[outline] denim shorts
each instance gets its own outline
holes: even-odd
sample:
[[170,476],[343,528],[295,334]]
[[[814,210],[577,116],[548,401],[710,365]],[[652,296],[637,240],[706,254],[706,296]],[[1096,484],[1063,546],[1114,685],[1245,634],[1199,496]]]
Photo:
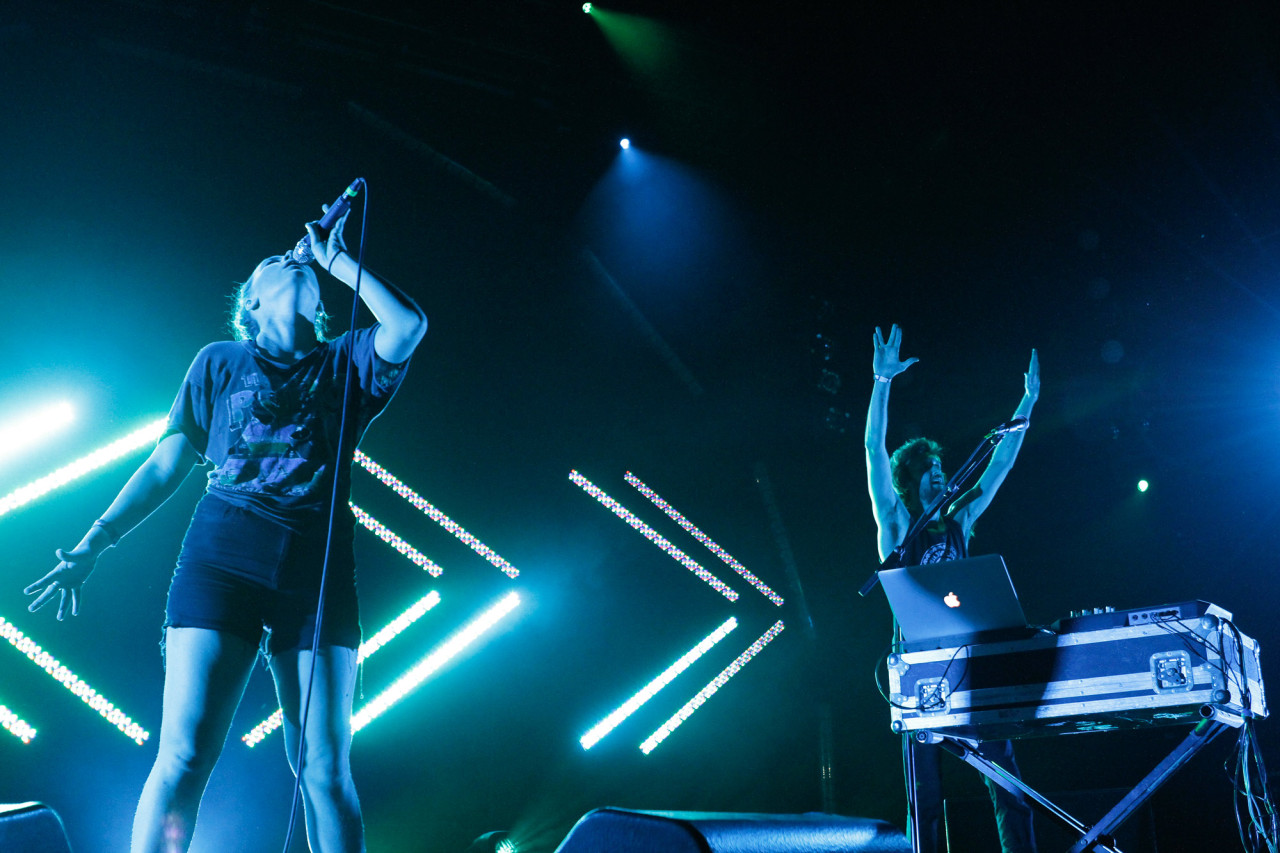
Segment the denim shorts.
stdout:
[[[168,595],[164,627],[197,627],[224,631],[260,645],[268,657],[279,652],[312,648],[326,540],[326,526],[321,522],[310,533],[300,533],[207,493],[197,506],[184,539]],[[355,581],[352,523],[340,512],[335,525],[324,606],[321,644],[358,648],[361,637]]]

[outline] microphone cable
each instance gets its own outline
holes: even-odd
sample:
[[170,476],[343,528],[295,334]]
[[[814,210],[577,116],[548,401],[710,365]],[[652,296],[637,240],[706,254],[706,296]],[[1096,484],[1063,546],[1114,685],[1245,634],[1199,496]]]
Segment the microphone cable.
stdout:
[[361,216],[361,231],[351,315],[348,334],[349,338],[337,450],[333,473],[330,507],[312,647],[312,658],[304,696],[300,695],[301,704],[297,748],[297,764],[287,832],[283,848],[284,853],[288,853],[294,831],[301,792],[301,782],[305,765],[306,730],[317,662],[319,655],[329,564],[345,445],[354,362],[354,347],[367,233],[368,189],[364,178],[357,180],[364,194]]

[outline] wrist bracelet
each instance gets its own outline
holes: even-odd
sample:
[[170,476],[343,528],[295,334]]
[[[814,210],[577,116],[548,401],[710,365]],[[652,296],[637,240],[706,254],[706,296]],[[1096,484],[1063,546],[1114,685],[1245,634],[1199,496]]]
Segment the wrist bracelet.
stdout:
[[332,265],[340,255],[345,254],[349,254],[345,249],[341,249],[331,258],[326,270],[327,272],[332,275]]
[[879,374],[873,373],[874,380],[881,383],[891,383],[891,377],[883,376]]
[[118,544],[121,537],[117,530],[108,522],[100,518],[93,523],[91,527],[102,529],[108,536],[110,540],[110,545],[113,547]]

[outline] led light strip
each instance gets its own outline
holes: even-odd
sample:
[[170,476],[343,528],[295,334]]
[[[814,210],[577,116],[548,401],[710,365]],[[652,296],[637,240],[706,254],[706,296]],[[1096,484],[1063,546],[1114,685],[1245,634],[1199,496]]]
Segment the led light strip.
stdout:
[[28,744],[36,735],[36,730],[5,706],[0,703],[0,726],[21,740],[24,744]]
[[354,503],[349,502],[350,507],[357,520],[369,530],[400,553],[425,570],[434,577],[439,577],[443,571],[441,567],[398,536]]
[[731,601],[737,601],[738,594],[668,540],[659,534],[618,502],[573,469],[569,475],[569,479],[647,538],[674,559],[683,565]]
[[0,637],[7,641],[104,718],[137,744],[142,745],[149,734],[93,689],[9,622],[0,615]]
[[712,695],[717,691],[767,644],[783,630],[783,622],[779,620],[727,667],[701,690],[647,739],[640,746],[641,751],[648,754],[688,718]]
[[666,670],[580,738],[580,742],[584,749],[589,749],[656,694],[729,633],[738,626],[736,618],[732,617],[705,638]]
[[354,457],[355,461],[402,497],[513,579],[519,575],[519,570],[478,539],[463,528],[385,469],[362,452],[357,450]]
[[0,516],[4,515],[125,455],[159,439],[167,425],[167,419],[162,418],[151,423],[98,450],[0,498]]
[[[369,639],[362,642],[358,649],[358,664],[363,661],[386,644],[440,602],[439,593],[433,590]],[[242,741],[250,747],[255,746],[283,724],[283,709],[277,709],[271,716],[256,726],[249,732],[242,736]]]
[[628,471],[625,476],[626,481],[634,487],[741,576],[778,606],[784,605],[784,599],[747,569],[732,556],[632,473]]
[[351,724],[352,732],[358,731],[401,699],[452,658],[489,630],[499,621],[517,607],[521,601],[516,593],[510,593],[438,647],[352,716]]

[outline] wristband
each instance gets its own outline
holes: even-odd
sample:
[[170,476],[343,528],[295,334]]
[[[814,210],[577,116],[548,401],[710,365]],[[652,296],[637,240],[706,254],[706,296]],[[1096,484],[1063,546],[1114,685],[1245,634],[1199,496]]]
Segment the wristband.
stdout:
[[340,249],[331,259],[326,269],[327,272],[332,276],[332,265],[341,254],[348,254],[345,249]]
[[113,547],[117,545],[121,537],[117,530],[108,522],[100,518],[93,523],[91,527],[102,529],[108,536],[110,540],[110,545]]
[[881,383],[891,383],[891,377],[881,376],[883,375],[873,373],[874,380]]

